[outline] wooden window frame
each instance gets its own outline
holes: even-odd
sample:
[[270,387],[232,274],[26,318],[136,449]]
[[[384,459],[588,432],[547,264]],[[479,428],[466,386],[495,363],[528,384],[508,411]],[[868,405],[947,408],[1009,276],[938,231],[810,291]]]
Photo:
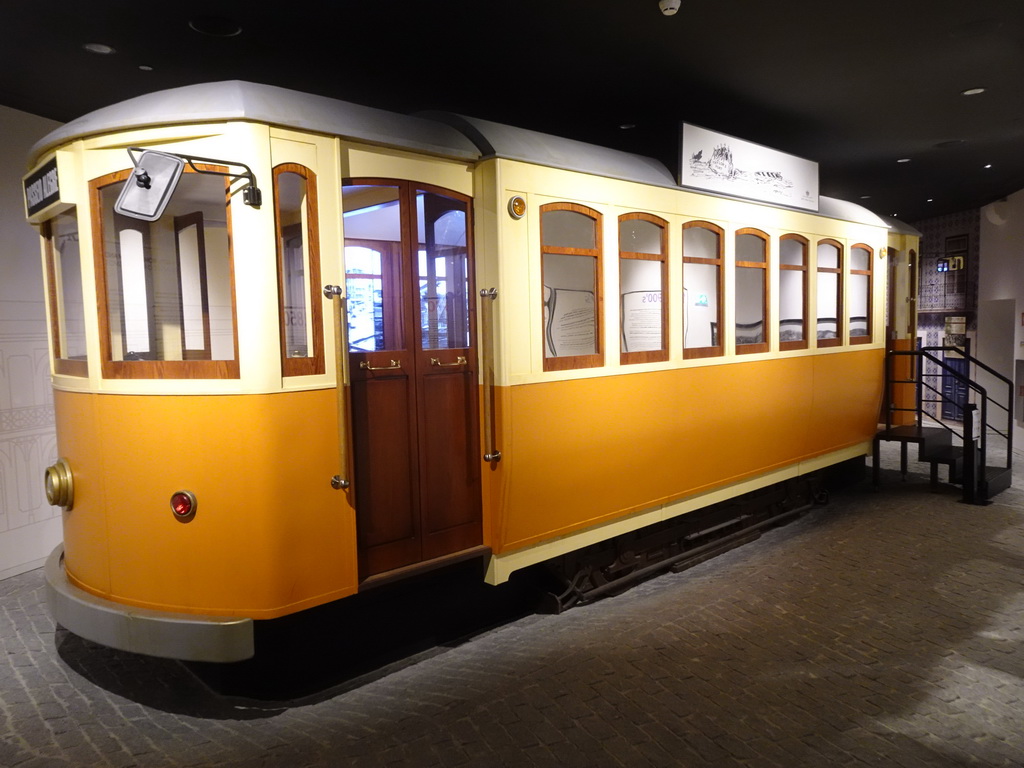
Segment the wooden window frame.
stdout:
[[[817,337],[818,311],[818,305],[815,306],[815,334],[816,347],[823,348],[842,346],[845,323],[844,289],[843,269],[844,265],[844,247],[842,243],[832,238],[825,238],[817,241],[815,251],[815,276],[822,274],[837,274],[836,319],[836,325],[835,338],[828,338],[822,339]],[[824,244],[833,245],[837,250],[837,268],[821,267],[818,263],[818,248]]]
[[[620,277],[620,364],[625,365],[642,363],[663,362],[669,359],[669,327],[668,323],[669,311],[668,256],[668,222],[660,217],[644,212],[633,212],[618,216],[620,230],[623,221],[640,220],[646,221],[659,227],[661,231],[660,246],[660,254],[654,254],[626,251],[621,248],[621,237],[619,241]],[[657,261],[661,263],[661,336],[662,348],[658,350],[627,352],[621,351],[621,326],[622,322],[621,275],[622,260]]]
[[[803,311],[802,340],[795,340],[783,341],[780,336],[779,347],[780,351],[786,351],[804,349],[808,348],[809,342],[809,284],[808,269],[810,254],[810,242],[808,238],[794,233],[788,233],[780,236],[779,268],[780,272],[780,296],[781,294],[781,271],[797,271],[802,273],[803,286],[802,305]],[[803,260],[801,266],[782,264],[781,241],[792,241],[800,243],[803,248]],[[782,312],[780,307],[779,329],[781,334]]]
[[[849,275],[862,275],[867,277],[867,297],[866,334],[862,336],[849,336],[850,345],[861,344],[868,344],[872,342],[874,333],[873,314],[874,305],[873,294],[873,266],[875,255],[874,249],[863,243],[856,243],[850,247],[851,258],[850,263]],[[867,252],[867,270],[858,270],[852,269],[852,252],[857,249],[862,249]],[[848,325],[852,328],[852,318],[847,318]]]
[[[105,379],[236,379],[240,377],[238,331],[232,229],[230,180],[225,176],[224,183],[232,320],[234,360],[183,360],[179,361],[153,360],[126,360],[116,361],[112,359],[109,320],[109,307],[103,231],[102,189],[126,180],[132,176],[134,169],[124,169],[90,180],[89,191],[98,310],[101,374]],[[196,169],[227,173],[226,167],[196,163]],[[186,173],[195,172],[190,168],[185,168]]]
[[[582,256],[595,258],[595,354],[548,357],[544,346],[543,368],[544,372],[570,370],[599,367],[604,366],[603,335],[603,316],[602,213],[581,204],[563,202],[556,202],[540,206],[541,292],[542,323],[544,302],[543,289],[546,284],[544,277],[544,254]],[[595,231],[595,249],[556,246],[546,246],[544,235],[544,214],[553,211],[570,211],[582,214],[593,220]]]
[[[47,292],[50,310],[50,324],[52,343],[54,370],[55,374],[82,377],[88,377],[88,361],[62,358],[61,315],[64,311],[63,296],[58,293],[56,262],[56,250],[53,243],[52,218],[42,222],[41,233],[45,246],[47,281]],[[85,298],[83,293],[82,299],[84,311]]]
[[[685,348],[685,342],[686,331],[685,324],[685,317],[683,332],[684,344],[683,355],[684,359],[695,359],[722,356],[724,352],[724,244],[725,230],[721,227],[710,222],[702,220],[696,220],[683,223],[682,261],[683,277],[683,301],[685,304],[685,271],[687,263],[718,266],[717,294],[717,305],[716,326],[718,330],[718,344],[705,347]],[[718,257],[711,259],[696,257],[687,257],[685,251],[685,231],[692,228],[702,228],[714,232],[718,238]]]
[[[761,230],[750,227],[736,229],[734,236],[734,253],[738,253],[737,243],[739,236],[752,236],[762,240],[764,247],[764,260],[759,262],[749,261],[742,261],[737,257],[734,261],[734,278],[739,269],[759,269],[763,271],[763,286],[762,305],[763,309],[762,330],[763,341],[758,343],[735,344],[735,354],[750,354],[767,352],[770,348],[769,339],[771,324],[769,273],[769,266],[771,262],[770,246],[771,242],[768,234]],[[733,302],[739,298],[738,290],[734,289]],[[735,335],[735,318],[733,331]]]
[[[280,356],[282,377],[318,375],[325,373],[325,362],[321,275],[320,260],[317,191],[317,177],[313,171],[298,163],[283,163],[273,167],[273,184],[278,293]],[[307,317],[311,325],[311,348],[307,357],[292,357],[288,356],[285,302],[285,270],[283,240],[284,233],[280,214],[279,177],[285,173],[294,173],[305,180],[306,229],[303,233],[303,245],[309,272],[308,278],[309,290],[307,297],[308,305]]]

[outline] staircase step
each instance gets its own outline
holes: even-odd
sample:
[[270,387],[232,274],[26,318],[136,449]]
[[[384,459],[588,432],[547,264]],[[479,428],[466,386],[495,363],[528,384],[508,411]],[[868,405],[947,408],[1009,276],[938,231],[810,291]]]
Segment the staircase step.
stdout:
[[920,462],[947,464],[951,464],[957,462],[962,462],[964,451],[962,446],[956,446],[949,444],[936,445],[936,444],[927,443],[921,445],[919,457]]
[[931,476],[933,487],[937,482],[937,466],[941,464],[948,467],[948,483],[958,485],[963,483],[964,450],[962,446],[945,445],[929,446],[923,443],[920,448],[919,460],[931,464],[932,469]]
[[1005,467],[997,467],[987,466],[985,469],[985,477],[988,484],[988,498],[992,497],[1011,486],[1012,476],[1012,471]]
[[940,427],[926,427],[914,425],[894,427],[879,431],[876,437],[881,440],[920,443],[927,442],[931,444],[951,444],[951,433],[947,429]]

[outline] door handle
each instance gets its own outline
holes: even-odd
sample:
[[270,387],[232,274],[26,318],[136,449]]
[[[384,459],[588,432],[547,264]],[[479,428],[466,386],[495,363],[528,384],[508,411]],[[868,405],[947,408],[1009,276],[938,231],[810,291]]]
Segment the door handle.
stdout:
[[372,371],[391,370],[402,369],[401,361],[397,361],[392,359],[389,365],[383,366],[372,366],[365,360],[360,362],[360,368],[366,370]]
[[467,361],[466,357],[459,355],[455,362],[449,362],[447,363],[443,362],[438,358],[430,357],[430,364],[434,366],[443,367],[454,367],[466,365]]

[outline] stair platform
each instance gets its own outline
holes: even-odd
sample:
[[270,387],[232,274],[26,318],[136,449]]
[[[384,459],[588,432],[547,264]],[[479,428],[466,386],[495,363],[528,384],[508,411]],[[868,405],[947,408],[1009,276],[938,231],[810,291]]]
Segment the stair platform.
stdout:
[[928,427],[916,425],[904,425],[881,430],[876,434],[873,443],[873,478],[876,485],[880,482],[880,441],[895,441],[900,443],[901,451],[901,474],[905,480],[908,470],[907,444],[916,443],[919,447],[918,461],[931,463],[933,485],[937,484],[937,467],[939,463],[949,465],[951,478],[958,475],[962,467],[962,448],[952,446],[952,432],[942,427]]

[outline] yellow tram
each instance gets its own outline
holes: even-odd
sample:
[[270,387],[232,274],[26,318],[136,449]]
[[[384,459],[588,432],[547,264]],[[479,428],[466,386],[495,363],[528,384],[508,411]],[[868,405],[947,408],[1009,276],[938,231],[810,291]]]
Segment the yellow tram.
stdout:
[[270,86],[235,81],[190,86],[138,97],[69,122],[36,144],[25,181],[27,217],[41,228],[60,461],[46,471],[47,497],[64,508],[64,541],[46,567],[55,618],[74,633],[113,647],[182,659],[232,661],[253,655],[253,624],[349,596],[371,585],[460,559],[484,557],[488,582],[503,583],[515,570],[870,452],[881,401],[886,335],[902,344],[913,335],[906,301],[887,295],[887,283],[908,292],[917,235],[858,206],[822,197],[816,212],[684,189],[663,165],[651,159],[451,114],[409,117]]

